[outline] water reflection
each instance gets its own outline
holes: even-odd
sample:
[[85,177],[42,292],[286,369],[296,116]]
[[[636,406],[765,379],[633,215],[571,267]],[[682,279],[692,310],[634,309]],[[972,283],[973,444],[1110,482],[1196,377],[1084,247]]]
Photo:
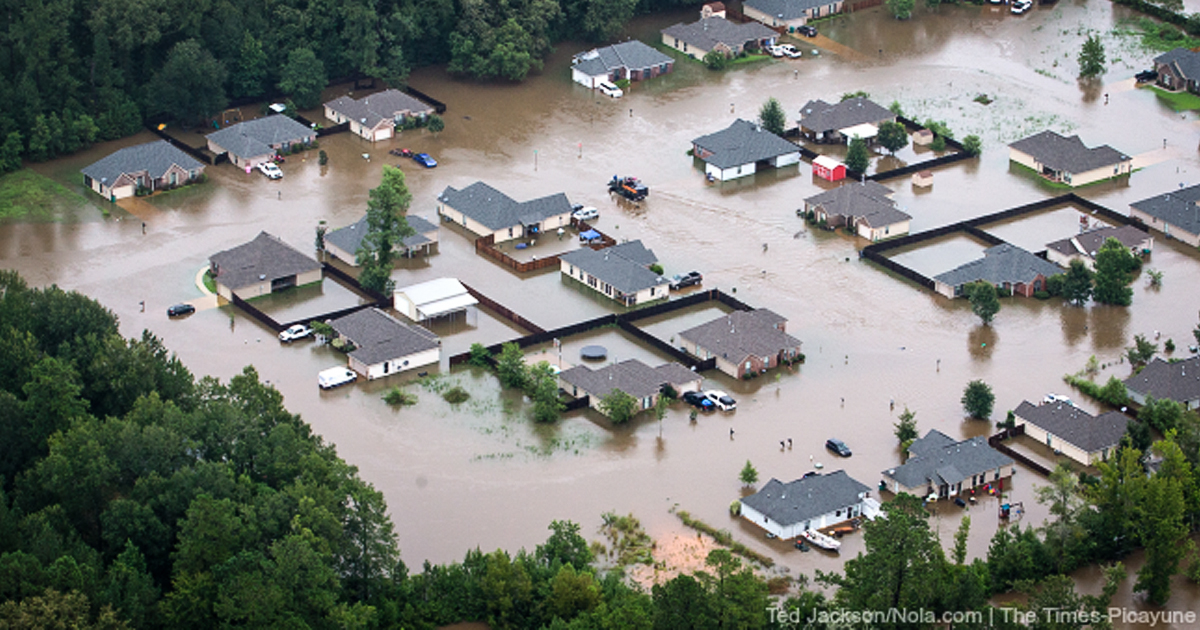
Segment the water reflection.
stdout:
[[979,324],[968,333],[967,343],[970,356],[977,361],[986,361],[991,359],[998,339],[998,334],[995,328],[991,325]]

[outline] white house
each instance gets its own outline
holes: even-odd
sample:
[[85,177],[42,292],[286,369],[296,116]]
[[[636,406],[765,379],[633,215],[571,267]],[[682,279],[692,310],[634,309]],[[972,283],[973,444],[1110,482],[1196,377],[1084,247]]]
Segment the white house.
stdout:
[[1117,227],[1104,227],[1084,232],[1072,237],[1048,243],[1046,252],[1048,260],[1065,268],[1070,266],[1072,260],[1081,260],[1089,269],[1095,270],[1095,255],[1109,238],[1116,239],[1138,257],[1149,252],[1153,246],[1153,238],[1146,232],[1133,226],[1128,225]]
[[228,153],[230,162],[236,166],[248,171],[261,163],[272,160],[278,152],[287,152],[295,145],[309,145],[316,137],[316,132],[287,116],[276,114],[253,120],[242,122],[213,132],[205,137],[209,150],[217,155]]
[[1200,247],[1200,184],[1198,184],[1132,203],[1130,217],[1163,234],[1169,239],[1176,239],[1195,247]]
[[420,322],[435,318],[449,316],[459,312],[465,312],[468,324],[474,325],[477,314],[475,307],[478,301],[461,282],[453,278],[441,278],[397,289],[394,294],[394,306],[395,310],[414,322]]
[[[351,266],[357,266],[357,252],[363,245],[368,229],[367,215],[363,215],[359,220],[352,224],[328,232],[324,237],[325,252]],[[428,255],[438,243],[438,225],[416,215],[406,215],[406,222],[416,233],[404,238],[401,243],[394,244],[395,249],[410,257],[419,252]]]
[[1034,440],[1086,466],[1105,461],[1115,451],[1126,432],[1131,419],[1123,413],[1113,411],[1095,416],[1067,402],[1055,402],[1036,405],[1023,401],[1013,413],[1018,426],[1024,425],[1025,434]]
[[371,141],[385,140],[393,137],[398,123],[402,124],[408,118],[423,118],[435,112],[434,107],[396,89],[390,89],[358,99],[343,96],[324,104],[325,117],[337,124],[349,122],[351,132]]
[[741,517],[781,539],[797,538],[806,530],[817,530],[862,516],[873,518],[880,504],[870,498],[869,487],[850,477],[842,470],[805,477],[785,484],[773,478],[758,492],[741,500]]
[[1086,147],[1077,135],[1065,137],[1052,131],[1047,130],[1009,144],[1010,160],[1029,168],[1048,180],[1076,187],[1132,173],[1132,158],[1107,145],[1090,148]]
[[589,88],[596,88],[600,82],[623,80],[638,81],[653,78],[670,72],[675,62],[672,58],[640,41],[632,40],[590,50],[576,55],[573,60],[572,71],[572,80]]
[[640,240],[636,240],[599,250],[583,247],[559,256],[561,274],[580,282],[591,289],[625,305],[630,306],[656,300],[665,299],[669,296],[669,280],[648,268],[658,260],[652,250],[644,247]]
[[810,20],[828,16],[841,11],[843,6],[843,0],[746,0],[743,4],[742,10],[745,16],[772,27],[785,27],[791,30],[804,25]]
[[111,201],[135,195],[139,186],[152,191],[190,183],[203,174],[206,166],[163,139],[154,142],[123,148],[82,169],[85,185]]
[[374,307],[360,310],[329,322],[338,336],[353,344],[354,349],[348,353],[348,366],[370,380],[440,362],[441,341],[435,334],[416,325],[407,325]]
[[754,123],[739,118],[726,129],[693,140],[693,156],[705,162],[705,174],[712,179],[723,181],[753,175],[760,164],[776,168],[781,168],[798,164],[800,160],[799,147]]

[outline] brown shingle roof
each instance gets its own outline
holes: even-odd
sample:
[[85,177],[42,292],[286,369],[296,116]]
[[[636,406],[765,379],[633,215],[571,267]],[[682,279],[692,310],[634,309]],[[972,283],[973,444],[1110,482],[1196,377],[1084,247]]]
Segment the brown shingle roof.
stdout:
[[210,261],[216,270],[216,281],[232,290],[264,281],[268,282],[273,280],[314,270],[321,267],[320,263],[302,253],[273,235],[263,231],[254,239],[246,243],[210,256]]
[[1195,356],[1178,362],[1169,362],[1156,357],[1139,372],[1124,381],[1127,389],[1144,396],[1151,395],[1159,399],[1168,399],[1183,403],[1200,399],[1200,356]]
[[801,347],[801,341],[781,330],[777,326],[786,323],[786,319],[768,309],[759,309],[752,311],[735,311],[680,333],[681,338],[687,340],[714,355],[736,363],[749,356],[765,357],[772,356],[783,350]]
[[630,359],[595,370],[582,364],[561,372],[559,379],[597,398],[602,398],[615,389],[619,390],[636,398],[640,398],[657,394],[664,385],[678,386],[690,382],[700,380],[701,376],[677,363],[671,362],[653,368],[637,359]]
[[1065,402],[1059,402],[1036,405],[1023,401],[1014,412],[1017,417],[1037,426],[1064,441],[1090,453],[1117,446],[1126,431],[1130,418],[1119,412],[1108,412],[1097,417],[1075,406]]

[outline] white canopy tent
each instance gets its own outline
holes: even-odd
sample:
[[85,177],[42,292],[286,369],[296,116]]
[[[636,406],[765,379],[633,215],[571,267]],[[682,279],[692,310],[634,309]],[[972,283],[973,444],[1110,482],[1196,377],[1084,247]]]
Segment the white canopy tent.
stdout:
[[863,123],[839,130],[840,133],[847,138],[859,138],[865,140],[872,139],[878,135],[878,129],[875,125],[867,123]]
[[426,282],[397,289],[394,294],[394,309],[416,323],[464,311],[467,315],[468,324],[474,325],[477,311],[473,308],[479,301],[471,295],[463,284],[454,278],[440,278]]

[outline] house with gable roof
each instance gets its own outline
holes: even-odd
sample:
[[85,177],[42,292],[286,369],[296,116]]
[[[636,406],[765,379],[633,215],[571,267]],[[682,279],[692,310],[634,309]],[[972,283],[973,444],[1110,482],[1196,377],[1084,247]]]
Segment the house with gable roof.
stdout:
[[190,183],[203,174],[205,165],[165,140],[158,141],[127,147],[116,151],[82,169],[85,185],[111,201],[135,195],[139,187],[152,191]]
[[736,57],[748,49],[763,49],[774,44],[779,34],[775,31],[757,22],[739,23],[730,21],[721,16],[713,15],[688,24],[678,23],[660,31],[663,44],[697,59],[703,59],[710,51],[716,51],[731,57]]
[[602,412],[599,402],[614,390],[622,391],[637,400],[639,411],[653,408],[664,389],[669,386],[678,394],[699,390],[702,380],[700,375],[678,363],[672,361],[653,368],[637,359],[629,359],[621,362],[610,364],[599,369],[593,369],[585,365],[579,365],[560,372],[558,376],[559,387],[574,398],[588,397],[590,407]]
[[760,125],[739,118],[726,129],[693,140],[693,157],[704,161],[706,175],[711,179],[724,181],[754,174],[759,167],[782,168],[800,163],[800,154],[798,146],[764,129]]
[[741,499],[741,517],[780,539],[796,538],[808,530],[817,530],[861,516],[872,518],[879,512],[879,503],[870,497],[870,489],[864,484],[852,478],[843,469],[827,473],[808,476],[786,483],[772,477],[758,492]]
[[308,145],[317,137],[315,131],[287,116],[280,114],[276,114],[261,118],[238,123],[211,133],[206,136],[208,149],[216,155],[228,154],[230,160],[235,166],[248,170],[264,162],[272,160],[277,153],[289,151],[293,145]]
[[1035,405],[1024,400],[1014,411],[1017,426],[1024,425],[1025,434],[1034,440],[1088,467],[1105,460],[1116,450],[1132,419],[1121,412],[1113,411],[1096,416],[1065,401],[1059,401]]
[[1047,260],[1066,268],[1074,260],[1079,260],[1091,269],[1095,269],[1095,255],[1103,244],[1110,238],[1116,239],[1136,256],[1142,256],[1153,248],[1153,238],[1143,229],[1130,225],[1116,227],[1103,227],[1087,231],[1071,237],[1052,242],[1047,244]]
[[1132,158],[1107,145],[1088,148],[1076,134],[1068,137],[1047,130],[1009,144],[1010,160],[1031,169],[1048,180],[1076,187],[1132,173]]
[[892,190],[874,181],[864,182],[851,182],[805,199],[806,212],[812,212],[815,218],[833,228],[851,226],[858,235],[874,242],[908,233],[912,216],[898,209],[891,198]]
[[1008,242],[985,249],[983,257],[933,277],[935,291],[949,298],[964,297],[966,286],[977,281],[986,281],[997,287],[1025,297],[1032,297],[1034,293],[1045,290],[1047,278],[1064,273],[1064,269]]
[[1163,234],[1168,238],[1173,238],[1184,242],[1194,247],[1200,247],[1200,184],[1199,184],[1135,202],[1130,205],[1130,217]]
[[896,115],[888,109],[862,96],[844,100],[835,104],[831,104],[819,99],[809,101],[800,109],[798,125],[802,136],[816,142],[831,143],[846,143],[850,138],[858,137],[868,141],[877,135],[879,126],[886,122],[896,122]]
[[388,139],[394,136],[396,126],[403,123],[410,118],[423,118],[434,113],[435,108],[399,90],[390,89],[357,99],[345,95],[324,104],[325,117],[337,124],[349,122],[351,132],[373,142]]
[[435,334],[417,325],[407,325],[378,308],[370,307],[327,322],[339,336],[354,347],[347,353],[349,368],[371,380],[411,369],[437,363],[440,359],[441,341]]
[[572,80],[590,88],[596,88],[600,82],[621,80],[638,81],[653,78],[670,72],[673,68],[674,62],[672,58],[640,41],[632,40],[579,53],[574,57],[572,67]]
[[[357,252],[363,245],[363,240],[368,230],[367,216],[365,215],[354,223],[328,232],[324,235],[325,251],[336,258],[351,266],[357,266]],[[416,233],[404,238],[401,243],[393,245],[396,250],[406,256],[411,257],[418,252],[429,255],[438,242],[438,225],[416,215],[406,215],[405,220]]]
[[1200,356],[1194,356],[1187,359],[1176,361],[1166,361],[1157,357],[1138,372],[1124,381],[1129,398],[1139,405],[1144,405],[1149,397],[1173,400],[1191,410],[1200,409]]
[[645,247],[639,239],[599,250],[583,247],[559,256],[560,270],[562,274],[626,306],[632,306],[669,297],[669,280],[648,268],[658,261],[653,251]]
[[958,441],[936,430],[931,430],[923,437],[913,442],[908,449],[909,457],[904,464],[882,471],[884,487],[894,493],[907,493],[922,497],[934,495],[940,498],[947,498],[986,484],[999,483],[1013,474],[1014,466],[1013,460],[990,446],[984,436]]
[[459,190],[449,186],[438,197],[438,214],[446,221],[460,225],[480,237],[493,236],[496,243],[538,235],[548,230],[569,227],[572,206],[565,194],[559,193],[519,203],[486,183],[479,181]]
[[1158,75],[1156,81],[1160,86],[1170,90],[1187,90],[1191,92],[1200,94],[1200,52],[1180,47],[1165,53],[1154,58],[1153,63]]
[[246,243],[210,256],[210,271],[214,278],[218,295],[230,301],[234,294],[243,299],[248,299],[289,288],[323,281],[322,267],[319,262],[287,244],[277,237],[263,231],[254,239]]
[[844,4],[843,0],[745,0],[742,7],[743,14],[747,17],[758,21],[770,27],[783,28],[793,32],[796,27],[805,25],[808,21],[840,12]]
[[762,372],[778,365],[782,361],[792,361],[800,356],[802,342],[786,332],[787,319],[768,309],[757,309],[750,311],[735,311],[679,333],[681,349],[702,360],[715,357],[717,369],[735,378]]

